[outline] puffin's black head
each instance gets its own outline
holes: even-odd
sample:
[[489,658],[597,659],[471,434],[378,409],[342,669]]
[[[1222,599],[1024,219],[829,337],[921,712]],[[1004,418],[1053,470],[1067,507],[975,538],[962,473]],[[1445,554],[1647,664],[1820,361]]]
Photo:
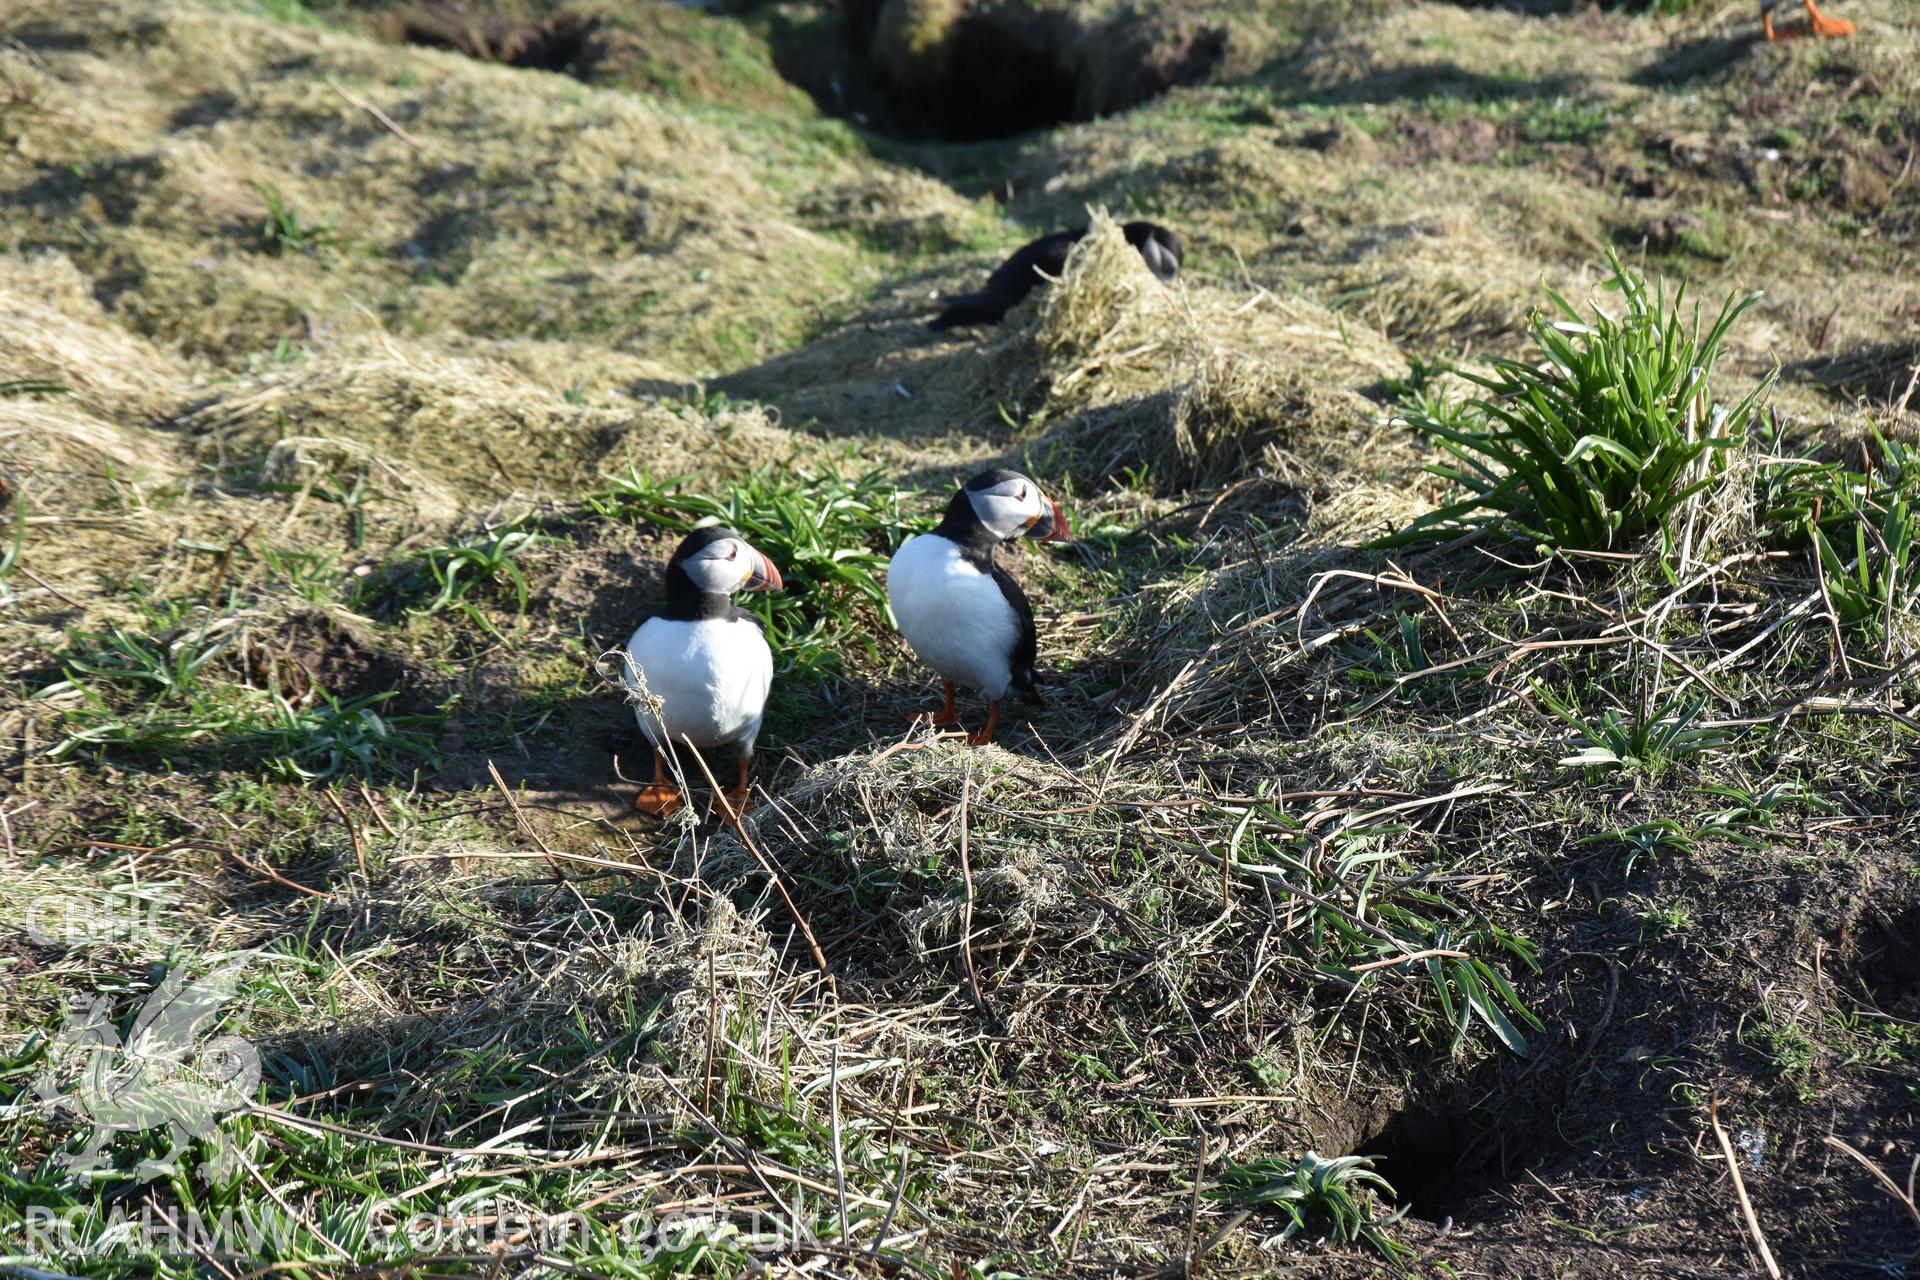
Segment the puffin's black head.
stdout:
[[1004,542],[1023,536],[1043,541],[1067,541],[1070,535],[1067,520],[1060,508],[1030,478],[1011,470],[995,469],[978,474],[967,481],[950,503],[946,524],[985,531],[992,542]]
[[784,585],[778,570],[765,555],[754,548],[735,532],[722,526],[710,526],[690,532],[676,550],[668,564],[668,576],[683,575],[699,591],[709,594],[731,595],[741,590],[779,589]]
[[1123,225],[1124,237],[1141,253],[1149,268],[1158,279],[1169,282],[1176,278],[1184,257],[1183,245],[1177,235],[1169,229],[1148,221],[1131,221]]

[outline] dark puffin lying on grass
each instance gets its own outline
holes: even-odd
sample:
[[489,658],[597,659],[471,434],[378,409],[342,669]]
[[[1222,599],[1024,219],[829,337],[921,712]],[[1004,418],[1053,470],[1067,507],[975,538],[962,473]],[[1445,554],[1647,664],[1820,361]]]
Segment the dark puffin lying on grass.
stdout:
[[[984,290],[943,298],[943,310],[928,326],[939,331],[958,326],[997,324],[1038,285],[1061,274],[1072,247],[1088,233],[1087,226],[1043,236],[1018,250],[990,275]],[[1130,221],[1121,228],[1128,242],[1138,249],[1150,270],[1164,283],[1176,279],[1184,254],[1179,237],[1169,229],[1147,221]]]
[[1808,16],[1806,29],[1792,28],[1775,29],[1774,12],[1782,0],[1761,0],[1761,13],[1764,36],[1769,43],[1806,35],[1830,37],[1842,37],[1854,34],[1856,28],[1850,21],[1830,18],[1821,13],[1814,0],[1802,0]]
[[749,761],[760,729],[773,675],[772,655],[757,618],[733,605],[732,596],[739,591],[777,589],[784,586],[778,568],[731,529],[709,526],[690,533],[675,551],[665,571],[665,607],[635,630],[627,647],[626,686],[645,699],[634,710],[640,729],[654,749],[654,779],[634,800],[637,810],[662,817],[681,808],[684,796],[669,776],[665,754],[689,748],[733,747],[738,753],[738,786],[725,794],[724,818],[733,823],[747,806]]
[[1023,536],[1045,541],[1066,541],[1070,533],[1063,512],[1029,477],[1007,470],[990,470],[972,478],[952,497],[943,521],[933,532],[909,538],[889,562],[887,594],[897,625],[917,656],[943,676],[944,704],[932,721],[937,726],[957,725],[956,686],[974,689],[990,702],[986,727],[967,741],[979,747],[993,741],[1001,701],[1013,690],[1032,702],[1040,701],[1035,683],[1037,639],[1031,608],[1019,584],[993,559],[998,545]]

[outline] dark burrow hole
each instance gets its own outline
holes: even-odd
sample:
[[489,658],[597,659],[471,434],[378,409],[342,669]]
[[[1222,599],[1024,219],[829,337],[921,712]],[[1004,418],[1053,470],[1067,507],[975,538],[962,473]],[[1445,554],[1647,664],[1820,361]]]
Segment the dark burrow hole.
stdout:
[[1060,7],[961,0],[938,16],[918,11],[906,0],[845,0],[835,21],[809,29],[791,28],[774,32],[773,59],[782,76],[811,95],[822,110],[895,138],[970,143],[1017,135],[1126,110],[1180,85],[1200,83],[1228,54],[1229,33],[1198,3],[1134,4],[1097,19]]
[[406,656],[388,648],[367,628],[325,614],[303,612],[273,627],[248,632],[218,660],[222,674],[238,683],[275,693],[296,705],[306,705],[318,691],[344,704],[379,697],[382,714],[424,714],[432,711],[441,698],[424,686]]
[[1851,930],[1853,949],[1848,961],[1853,986],[1867,996],[1881,1012],[1904,1017],[1920,1011],[1920,903],[1913,903],[1891,914],[1870,903]]
[[1539,1154],[1536,1144],[1525,1134],[1503,1125],[1490,1112],[1416,1103],[1393,1115],[1381,1129],[1352,1153],[1373,1157],[1375,1169],[1395,1188],[1397,1204],[1407,1207],[1410,1216],[1436,1223],[1452,1219],[1470,1220],[1483,1211],[1489,1194],[1521,1177]]
[[591,18],[562,13],[542,22],[524,21],[493,12],[477,11],[455,0],[427,0],[373,12],[366,21],[375,34],[391,42],[452,50],[473,58],[518,67],[568,73],[584,79],[595,60],[591,39],[596,25]]
[[[1063,123],[1086,121],[1138,105],[1172,88],[1204,81],[1229,55],[1230,33],[1200,0],[1132,4],[1095,18],[1067,7],[960,0],[944,7],[917,8],[908,0],[845,0],[801,16],[777,16],[768,31],[775,70],[829,114],[845,117],[874,132],[908,140],[970,142],[1015,136]],[[370,34],[387,41],[453,50],[475,59],[563,73],[592,82],[624,83],[625,59],[616,17],[603,24],[590,5],[563,3],[538,20],[495,11],[490,0],[343,0]]]

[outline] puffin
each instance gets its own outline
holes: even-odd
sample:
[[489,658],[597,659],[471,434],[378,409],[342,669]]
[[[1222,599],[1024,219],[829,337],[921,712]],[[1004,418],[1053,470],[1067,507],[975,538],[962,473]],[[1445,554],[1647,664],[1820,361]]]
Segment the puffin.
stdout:
[[[943,310],[928,325],[932,330],[943,330],[959,326],[997,324],[1037,286],[1061,274],[1072,247],[1088,233],[1089,227],[1083,226],[1050,234],[1023,246],[991,273],[984,290],[943,298]],[[1129,221],[1122,228],[1125,239],[1139,251],[1152,273],[1164,283],[1175,280],[1185,254],[1179,237],[1169,229],[1147,221]]]
[[1037,637],[1031,607],[1018,582],[994,561],[997,547],[1021,536],[1043,541],[1068,541],[1070,528],[1060,508],[1030,477],[998,468],[971,477],[952,497],[942,521],[933,531],[908,538],[891,559],[887,576],[888,600],[899,629],[917,657],[943,677],[944,703],[931,719],[935,726],[957,725],[956,687],[977,691],[990,704],[985,729],[967,737],[970,746],[984,746],[994,739],[1001,702],[1014,690],[1027,702],[1040,702],[1035,680]]
[[760,730],[773,676],[772,654],[758,619],[733,604],[735,592],[782,589],[782,576],[770,560],[730,528],[711,526],[694,530],[679,545],[665,569],[665,606],[635,629],[627,645],[624,681],[629,689],[659,701],[635,705],[639,728],[654,750],[654,777],[634,799],[637,811],[663,817],[681,808],[683,793],[668,775],[666,753],[678,747],[735,749],[739,771],[736,789],[725,792],[724,818],[734,824],[747,805],[750,758]]
[[1805,30],[1797,28],[1776,29],[1774,25],[1774,11],[1782,0],[1761,0],[1761,14],[1763,30],[1767,42],[1772,43],[1805,35],[1814,35],[1828,37],[1842,37],[1854,34],[1856,28],[1851,21],[1830,18],[1821,13],[1814,0],[1802,0],[1809,18]]

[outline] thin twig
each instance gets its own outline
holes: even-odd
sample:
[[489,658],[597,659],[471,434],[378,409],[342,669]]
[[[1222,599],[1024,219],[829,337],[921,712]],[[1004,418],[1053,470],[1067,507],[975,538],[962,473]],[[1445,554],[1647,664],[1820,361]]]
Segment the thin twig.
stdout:
[[1469,953],[1452,949],[1430,949],[1389,957],[1347,967],[1350,973],[1361,973],[1418,961],[1437,958],[1469,958]]
[[709,949],[706,956],[709,986],[709,1022],[704,1073],[703,1107],[711,1112],[717,1047],[719,1012],[719,1000],[714,952]]
[[346,90],[333,76],[327,76],[325,83],[350,104],[365,111],[406,144],[417,150],[424,150],[424,144],[395,122],[382,109]]
[[331,896],[329,893],[308,887],[281,875],[269,867],[265,867],[252,862],[235,851],[226,850],[227,855],[248,869],[277,883],[311,897],[325,899]]
[[44,589],[62,601],[77,608],[83,607],[80,602],[69,596],[23,565],[14,566],[23,574]]
[[[1868,1170],[1907,1211],[1914,1220],[1916,1226],[1920,1226],[1920,1207],[1913,1198],[1913,1179],[1911,1174],[1908,1189],[1903,1192],[1899,1185],[1877,1165],[1857,1149],[1834,1135],[1828,1135],[1823,1138],[1823,1142],[1847,1154]],[[1916,1169],[1920,1169],[1920,1159],[1916,1159]]]
[[1196,1250],[1198,1223],[1198,1206],[1208,1158],[1210,1145],[1203,1126],[1196,1125],[1196,1155],[1193,1181],[1187,1211],[1186,1250],[1187,1268],[1190,1274],[1196,1261]]
[[1739,1169],[1736,1155],[1727,1132],[1720,1122],[1717,1112],[1718,1094],[1709,1096],[1708,1114],[1711,1127],[1724,1156],[1727,1168],[1745,1224],[1771,1280],[1782,1280],[1782,1273],[1774,1258],[1758,1222]]
[[965,892],[962,921],[961,950],[963,969],[973,1001],[981,1014],[991,1019],[992,1015],[979,986],[971,945],[975,898],[975,889],[970,869],[969,850],[969,812],[972,776],[970,757],[958,807],[959,835],[959,856]]
[[849,1240],[849,1221],[845,1169],[842,1140],[839,1089],[840,1042],[836,1039],[832,1048],[829,1081],[830,1127],[840,1240],[843,1244]]
[[[775,887],[790,915],[800,929],[814,961],[822,974],[831,977],[830,969],[826,958],[805,915],[801,912],[790,893],[779,870],[759,848],[743,824],[736,821],[733,829],[763,869],[772,879]],[[724,806],[727,802],[720,786],[700,753],[690,752],[717,797]]]
[[[884,1243],[902,1201],[909,1170],[909,1147],[904,1141],[901,1146],[899,1171],[891,1200],[869,1252],[869,1256],[876,1256]],[[903,1085],[906,1091],[906,1109],[910,1114],[913,1102],[913,1088],[914,1078],[910,1056],[903,1074]],[[896,1089],[895,1106],[889,1118],[890,1128],[888,1144],[892,1141],[892,1125],[896,1124],[902,1111],[899,1105],[899,1093]]]
[[364,781],[358,783],[358,790],[377,823],[388,837],[397,840],[400,836],[387,821],[374,797]]
[[357,829],[335,790],[329,786],[323,793],[328,801],[339,815],[349,834],[356,857],[359,872],[363,881],[367,880],[368,872],[363,844]]
[[493,761],[489,758],[487,765],[490,776],[523,830],[549,865],[556,881],[564,881],[566,877],[561,870],[552,850],[541,835],[534,829],[520,806],[516,797],[506,783]]

